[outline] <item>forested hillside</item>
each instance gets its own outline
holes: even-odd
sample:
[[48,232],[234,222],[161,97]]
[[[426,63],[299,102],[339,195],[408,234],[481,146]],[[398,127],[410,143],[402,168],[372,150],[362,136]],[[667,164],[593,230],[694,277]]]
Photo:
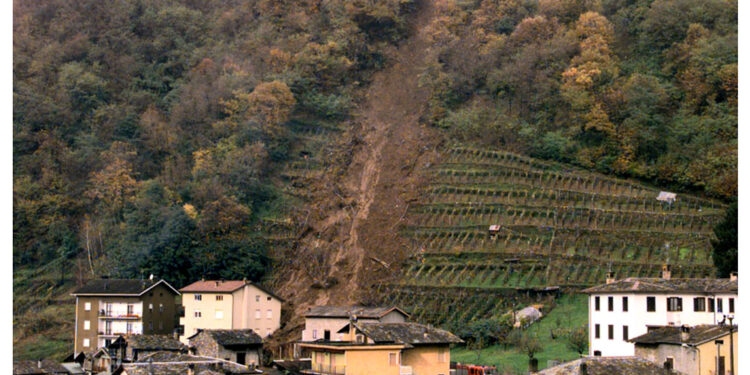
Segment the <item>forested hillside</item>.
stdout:
[[[551,207],[592,198],[585,215],[567,213],[570,223],[606,210],[628,210],[622,215],[608,213],[610,231],[632,227],[636,215],[670,214],[659,229],[666,240],[686,245],[672,250],[686,266],[698,261],[685,275],[709,274],[713,269],[706,254],[711,225],[726,201],[737,196],[737,1],[726,0],[126,0],[14,0],[13,176],[14,356],[67,355],[72,334],[71,288],[92,277],[164,277],[178,288],[197,278],[247,278],[268,284],[289,300],[290,315],[309,303],[381,302],[384,290],[395,290],[403,303],[416,303],[410,291],[381,281],[398,274],[415,289],[439,283],[448,274],[457,285],[542,286],[552,282],[535,262],[525,280],[497,280],[494,271],[506,265],[483,268],[476,280],[459,277],[474,269],[472,254],[440,258],[462,246],[470,250],[479,237],[462,228],[432,230],[421,226],[482,225],[499,212],[462,207],[456,197],[502,205],[503,215],[534,211],[530,226],[554,219],[526,206],[548,200]],[[550,245],[567,235],[579,245],[599,240],[566,228],[563,236],[525,232],[493,247],[506,255],[546,245],[545,254],[569,254],[568,248]],[[625,270],[670,257],[644,236],[634,246],[611,256]],[[687,198],[679,213],[647,204],[655,187],[712,198]],[[516,171],[525,168],[546,178],[543,193],[524,191],[530,183]],[[650,187],[608,180],[592,172],[640,180]],[[427,252],[427,264],[403,263],[421,250]],[[609,253],[579,254],[571,253],[604,262]],[[597,278],[575,269],[583,284]],[[701,238],[695,241],[684,233],[697,228]],[[601,243],[629,240],[612,234]],[[627,195],[611,202],[604,196],[621,194]],[[434,323],[444,320],[422,314]]]

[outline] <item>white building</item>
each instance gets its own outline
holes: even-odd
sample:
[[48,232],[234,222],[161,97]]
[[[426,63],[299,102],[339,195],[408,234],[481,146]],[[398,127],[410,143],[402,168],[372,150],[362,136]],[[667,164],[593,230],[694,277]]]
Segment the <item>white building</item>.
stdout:
[[634,344],[626,340],[648,333],[650,327],[717,324],[723,320],[725,315],[737,315],[738,284],[736,274],[729,279],[671,279],[669,266],[664,266],[661,278],[629,278],[618,280],[608,277],[607,283],[584,290],[589,296],[589,354],[595,356],[632,356],[635,352]]
[[350,317],[356,318],[357,321],[363,323],[404,323],[410,317],[407,313],[397,307],[369,307],[347,306],[316,306],[311,308],[304,314],[305,318],[305,329],[302,334],[302,341],[307,342],[319,340],[328,341],[344,341],[343,335],[336,333],[341,329],[350,323]]

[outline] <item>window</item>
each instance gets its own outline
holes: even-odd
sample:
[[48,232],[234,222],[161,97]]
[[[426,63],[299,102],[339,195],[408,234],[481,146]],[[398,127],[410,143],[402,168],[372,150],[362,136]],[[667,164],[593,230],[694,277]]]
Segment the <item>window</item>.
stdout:
[[597,351],[599,350],[595,351],[594,352],[594,356],[601,356],[601,351]]
[[132,304],[127,304],[127,315],[134,315],[134,305]]
[[613,303],[614,298],[611,296],[609,297],[608,298],[608,311],[613,311],[614,309],[614,301]]
[[203,300],[202,299],[202,295],[198,294],[195,294],[194,296],[194,300],[199,301]]
[[261,319],[261,311],[260,309],[256,309],[255,314],[255,318],[257,319]]
[[84,320],[83,329],[85,330],[89,330],[90,328],[90,321],[88,320]]
[[218,295],[215,297],[216,301],[223,301],[223,295]]
[[398,353],[389,353],[389,365],[393,366],[397,366],[399,364],[398,361]]
[[627,341],[629,337],[629,330],[628,326],[624,325],[623,328],[623,341]]
[[723,302],[722,298],[717,298],[716,301],[716,312],[723,312]]
[[149,311],[153,311],[153,304],[150,303],[148,307],[149,309]]
[[330,330],[324,330],[324,341],[330,341],[331,337],[330,336]]
[[664,367],[665,369],[672,370],[674,367],[674,361],[673,357],[667,357],[664,363]]
[[84,338],[86,339],[83,339],[83,346],[86,347],[90,347],[90,340],[88,338]]
[[608,338],[609,340],[613,340],[614,338],[614,325],[608,325]]
[[628,297],[622,297],[622,310],[623,312],[627,312],[628,310]]
[[194,313],[194,317],[199,318],[203,317],[202,316],[202,314],[200,310],[195,310]]
[[598,296],[596,296],[594,302],[594,307],[595,311],[599,311],[600,309],[600,297]]
[[271,301],[271,297],[269,296],[267,296],[267,301]]
[[694,299],[694,312],[702,312],[706,310],[706,302],[704,297],[697,297],[695,298]]
[[84,302],[84,310],[86,311],[90,311],[91,309],[91,304],[90,302],[86,302],[85,304]]
[[647,312],[655,312],[656,310],[656,304],[655,297],[649,296],[651,297],[647,297]]
[[667,300],[667,311],[673,312],[677,312],[682,311],[682,298],[678,297],[668,297]]
[[714,312],[715,309],[714,300],[713,298],[708,298],[708,312]]
[[734,313],[735,312],[734,301],[735,303],[734,298],[729,298],[729,311],[730,313]]
[[365,339],[364,335],[360,334],[357,334],[356,337],[356,342],[359,343],[365,343]]
[[599,324],[595,324],[595,338],[600,338],[600,326]]
[[312,336],[313,340],[317,339],[317,330],[313,330],[312,332]]
[[258,302],[260,301],[260,295],[256,295],[255,299],[257,303]]
[[217,309],[215,312],[215,318],[218,319],[222,319],[224,318],[224,314],[223,310]]
[[164,308],[163,304],[159,304],[159,312],[162,313],[164,312]]
[[272,319],[273,314],[271,309],[268,309],[267,312],[267,319]]

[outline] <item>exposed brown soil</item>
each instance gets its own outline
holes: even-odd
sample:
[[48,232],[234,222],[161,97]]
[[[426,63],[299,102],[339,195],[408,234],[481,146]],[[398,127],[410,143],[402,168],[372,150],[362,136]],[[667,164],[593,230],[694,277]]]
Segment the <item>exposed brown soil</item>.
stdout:
[[308,217],[308,228],[297,242],[294,254],[288,254],[300,259],[292,270],[278,270],[275,283],[281,295],[288,297],[293,312],[287,331],[299,331],[300,313],[313,304],[344,304],[369,302],[372,284],[396,274],[400,263],[411,251],[410,244],[398,234],[399,225],[403,223],[409,203],[416,200],[420,188],[425,182],[424,169],[439,156],[435,150],[440,138],[436,132],[420,121],[428,96],[428,90],[419,87],[418,78],[428,53],[428,41],[424,31],[434,14],[434,6],[428,1],[424,1],[412,17],[412,35],[388,53],[389,65],[374,75],[362,102],[353,116],[352,130],[345,135],[340,150],[344,153],[350,152],[352,156],[339,158],[349,161],[342,169],[330,168],[319,182],[315,206]]

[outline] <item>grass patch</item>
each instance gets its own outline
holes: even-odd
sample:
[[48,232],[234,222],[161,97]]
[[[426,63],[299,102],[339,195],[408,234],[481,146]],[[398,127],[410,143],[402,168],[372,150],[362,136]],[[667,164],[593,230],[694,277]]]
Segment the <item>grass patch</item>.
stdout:
[[[526,333],[535,334],[543,346],[543,351],[535,355],[539,362],[540,370],[547,367],[547,360],[554,360],[567,361],[578,358],[578,354],[567,347],[567,335],[558,334],[555,339],[551,339],[551,331],[561,331],[587,325],[588,315],[588,308],[587,295],[564,295],[558,299],[556,307],[544,318],[527,329]],[[497,366],[497,368],[513,374],[526,374],[528,370],[528,357],[524,354],[519,353],[514,347],[505,348],[501,345],[496,345],[480,350],[478,358],[476,350],[468,350],[464,347],[456,347],[451,350],[451,361]]]

